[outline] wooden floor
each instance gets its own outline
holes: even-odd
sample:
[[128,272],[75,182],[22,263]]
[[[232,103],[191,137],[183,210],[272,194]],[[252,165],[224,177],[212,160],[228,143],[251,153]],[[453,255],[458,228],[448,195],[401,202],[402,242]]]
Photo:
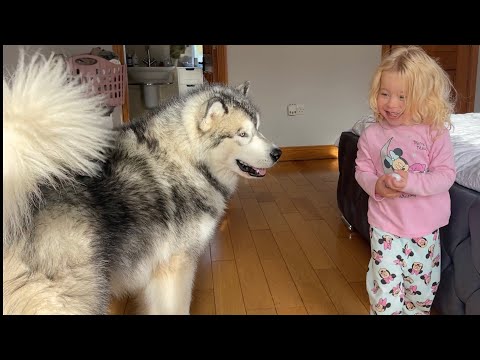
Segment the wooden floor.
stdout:
[[[336,202],[336,192],[338,176],[337,159],[304,161],[282,162],[270,170],[263,179],[241,180],[217,234],[201,259],[196,279],[190,314],[368,314],[368,298],[365,288],[365,279],[370,252],[368,243],[357,235],[348,231],[341,221]],[[129,298],[111,303],[111,314],[135,314],[134,302]]]

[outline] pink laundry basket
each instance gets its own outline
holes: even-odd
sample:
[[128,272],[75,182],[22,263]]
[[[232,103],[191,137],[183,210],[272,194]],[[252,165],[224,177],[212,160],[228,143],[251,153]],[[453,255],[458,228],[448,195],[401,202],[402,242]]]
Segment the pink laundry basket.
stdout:
[[104,94],[106,101],[106,106],[113,108],[124,104],[125,98],[127,79],[127,75],[126,66],[113,63],[101,57],[87,54],[83,54],[70,57],[67,61],[73,75],[79,75],[79,81],[82,83],[87,83],[91,84],[91,91],[96,94]]

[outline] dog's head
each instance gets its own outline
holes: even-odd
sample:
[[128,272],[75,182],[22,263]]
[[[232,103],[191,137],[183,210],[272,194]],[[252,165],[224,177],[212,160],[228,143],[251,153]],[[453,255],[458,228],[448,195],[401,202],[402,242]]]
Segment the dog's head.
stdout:
[[259,132],[260,118],[259,112],[247,96],[250,82],[246,82],[235,89],[221,86],[213,86],[211,94],[207,102],[202,116],[198,124],[202,139],[211,150],[210,155],[211,164],[222,169],[228,169],[246,178],[265,176],[267,168],[272,167],[279,159],[282,152],[280,148],[266,138]]

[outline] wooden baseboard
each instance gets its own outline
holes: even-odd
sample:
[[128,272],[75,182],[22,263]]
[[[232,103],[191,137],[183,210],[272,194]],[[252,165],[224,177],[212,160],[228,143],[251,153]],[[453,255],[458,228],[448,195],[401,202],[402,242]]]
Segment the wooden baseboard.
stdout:
[[282,155],[279,161],[313,160],[322,159],[333,159],[338,158],[338,147],[331,145],[319,145],[317,146],[305,146],[285,147],[281,147],[282,151]]

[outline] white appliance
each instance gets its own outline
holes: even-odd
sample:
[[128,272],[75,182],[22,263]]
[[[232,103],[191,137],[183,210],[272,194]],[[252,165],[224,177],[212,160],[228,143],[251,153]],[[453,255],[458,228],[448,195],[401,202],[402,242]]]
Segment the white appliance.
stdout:
[[203,84],[203,72],[202,68],[194,67],[177,67],[177,74],[178,88],[179,96],[183,95],[188,91]]

